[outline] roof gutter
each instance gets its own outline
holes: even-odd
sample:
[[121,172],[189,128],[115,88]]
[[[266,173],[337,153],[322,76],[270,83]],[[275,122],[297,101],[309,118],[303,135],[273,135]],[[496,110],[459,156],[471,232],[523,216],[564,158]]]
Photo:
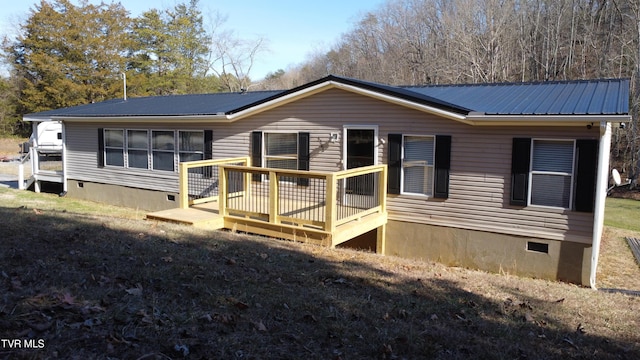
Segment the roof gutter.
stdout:
[[631,121],[631,116],[627,114],[623,115],[537,115],[533,114],[527,115],[488,115],[477,113],[471,113],[467,116],[467,120],[473,125],[484,126],[515,125],[520,126],[538,126],[542,125],[551,126],[569,126],[595,124],[602,122],[616,122],[625,123]]
[[23,118],[24,121],[48,121],[52,120],[56,121],[75,122],[126,122],[130,120],[135,120],[141,123],[173,123],[177,120],[194,123],[201,123],[220,122],[218,123],[232,122],[226,114],[220,114],[218,115],[195,115],[173,116],[53,116],[47,119],[39,118]]

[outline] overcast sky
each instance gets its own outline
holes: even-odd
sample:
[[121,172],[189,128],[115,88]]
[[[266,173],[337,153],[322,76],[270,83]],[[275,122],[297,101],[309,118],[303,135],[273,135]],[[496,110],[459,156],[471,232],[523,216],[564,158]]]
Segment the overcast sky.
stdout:
[[[265,38],[268,42],[269,52],[261,55],[250,74],[253,79],[261,79],[268,73],[304,62],[309,55],[319,50],[326,50],[338,41],[341,35],[351,29],[354,23],[366,13],[378,8],[385,0],[322,0],[316,1],[294,0],[200,0],[199,5],[205,20],[216,11],[227,18],[223,27],[236,33],[240,38],[247,39]],[[13,34],[13,27],[17,24],[24,23],[30,11],[41,0],[2,0],[2,10],[0,14],[0,33],[5,34]],[[134,17],[151,8],[164,9],[173,7],[179,3],[189,3],[189,1],[162,0],[151,2],[147,0],[121,0],[113,2],[120,2]],[[99,4],[99,0],[90,0],[90,3]],[[108,4],[110,0],[103,0]]]

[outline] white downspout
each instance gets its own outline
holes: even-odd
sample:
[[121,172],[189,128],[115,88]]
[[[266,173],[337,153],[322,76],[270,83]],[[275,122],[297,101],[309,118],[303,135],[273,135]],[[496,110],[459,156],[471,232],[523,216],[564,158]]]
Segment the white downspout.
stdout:
[[590,284],[591,288],[596,289],[596,275],[600,249],[601,239],[603,231],[604,223],[605,205],[607,193],[609,174],[609,164],[611,141],[611,122],[601,122],[600,127],[600,138],[598,160],[598,167],[595,198],[593,231],[591,264],[590,275]]

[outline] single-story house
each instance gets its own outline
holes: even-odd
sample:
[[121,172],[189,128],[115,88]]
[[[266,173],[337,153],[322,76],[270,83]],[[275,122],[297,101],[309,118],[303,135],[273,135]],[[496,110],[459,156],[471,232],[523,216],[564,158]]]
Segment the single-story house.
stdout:
[[120,99],[26,115],[24,121],[61,121],[63,125],[63,183],[67,196],[155,211],[177,207],[180,190],[178,164],[192,160],[250,157],[252,166],[329,172],[376,164],[386,164],[386,195],[385,242],[383,254],[437,261],[451,265],[568,281],[594,287],[609,176],[609,156],[612,127],[628,121],[629,80],[619,79],[529,83],[418,86],[406,87],[385,85],[331,75],[290,90],[167,96]]

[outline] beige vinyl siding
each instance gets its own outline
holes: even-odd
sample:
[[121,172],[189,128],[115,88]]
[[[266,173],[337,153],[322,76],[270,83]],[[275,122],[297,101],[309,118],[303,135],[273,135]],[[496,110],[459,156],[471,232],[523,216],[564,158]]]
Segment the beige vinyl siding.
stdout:
[[[186,124],[172,125],[171,129],[213,129],[213,155],[215,159],[250,155],[251,131],[310,132],[310,171],[336,171],[342,169],[343,125],[377,125],[379,138],[386,140],[389,133],[400,133],[408,135],[452,135],[449,198],[444,200],[412,195],[390,195],[387,203],[390,219],[411,222],[501,233],[589,243],[591,238],[593,214],[541,207],[513,207],[509,205],[512,138],[519,137],[566,139],[585,138],[598,138],[597,126],[590,130],[585,127],[488,127],[472,126],[338,89],[331,89],[232,123],[203,125]],[[136,124],[119,125],[103,124],[81,125],[72,123],[67,126],[68,154],[68,172],[71,179],[101,182],[169,191],[177,191],[177,174],[164,174],[133,169],[96,168],[97,127],[122,127],[130,129],[152,129],[148,125]],[[387,145],[378,144],[378,163],[386,163]],[[338,132],[341,138],[335,143],[328,142],[331,132]],[[157,129],[168,129],[161,124]]]

